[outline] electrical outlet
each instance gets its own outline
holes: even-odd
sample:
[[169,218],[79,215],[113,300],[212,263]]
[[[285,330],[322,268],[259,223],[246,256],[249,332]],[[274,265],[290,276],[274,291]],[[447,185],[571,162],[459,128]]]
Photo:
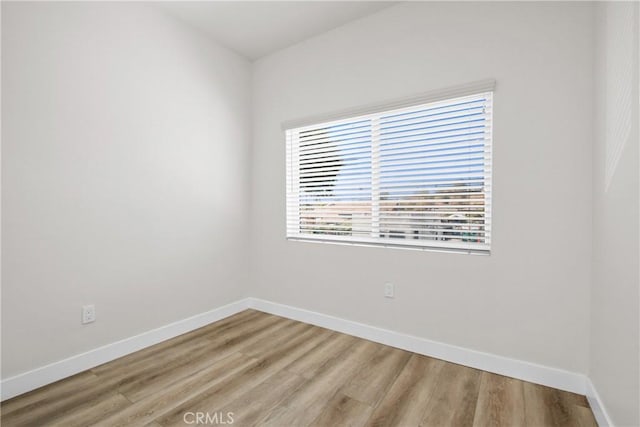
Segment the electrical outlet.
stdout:
[[86,305],[82,307],[82,317],[81,322],[82,324],[86,324],[94,322],[96,319],[95,305]]
[[394,298],[394,285],[391,283],[385,283],[384,288],[384,297],[389,298]]

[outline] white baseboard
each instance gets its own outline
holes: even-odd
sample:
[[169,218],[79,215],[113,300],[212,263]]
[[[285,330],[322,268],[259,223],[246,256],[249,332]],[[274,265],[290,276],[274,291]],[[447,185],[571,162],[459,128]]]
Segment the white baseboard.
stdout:
[[615,427],[609,415],[606,410],[603,402],[594,385],[591,380],[587,377],[586,384],[586,396],[588,400],[599,427]]
[[248,308],[248,299],[244,299],[164,326],[135,336],[118,341],[24,373],[2,380],[0,384],[0,400],[5,400],[78,373],[182,334],[186,333],[244,310]]
[[32,390],[150,346],[222,319],[249,308],[311,324],[431,357],[531,382],[581,394],[591,393],[589,400],[597,416],[599,410],[602,415],[597,419],[602,427],[611,425],[593,386],[584,375],[514,359],[464,348],[392,331],[336,317],[255,298],[247,298],[224,306],[84,353],[2,380],[0,384],[0,397],[4,400]]
[[586,390],[586,379],[585,375],[524,361],[468,349],[384,329],[315,312],[254,298],[249,298],[249,307],[261,311],[311,324],[409,351],[490,372],[530,382],[585,395]]

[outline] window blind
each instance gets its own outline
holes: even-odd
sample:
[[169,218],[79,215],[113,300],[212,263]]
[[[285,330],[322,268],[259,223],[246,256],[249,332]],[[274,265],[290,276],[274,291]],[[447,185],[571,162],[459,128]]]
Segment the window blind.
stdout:
[[431,102],[287,129],[286,134],[287,238],[305,240],[451,250],[487,253],[490,249],[491,235],[492,105],[493,92],[481,93]]

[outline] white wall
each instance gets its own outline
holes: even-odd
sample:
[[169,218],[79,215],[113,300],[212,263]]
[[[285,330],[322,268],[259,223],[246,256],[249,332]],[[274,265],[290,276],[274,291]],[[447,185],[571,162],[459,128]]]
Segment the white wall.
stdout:
[[596,92],[593,198],[594,206],[593,281],[591,305],[591,355],[589,375],[616,426],[640,426],[640,406],[639,300],[640,272],[639,228],[640,180],[638,117],[640,100],[638,89],[639,74],[638,65],[639,3],[612,2],[599,4],[597,11]]
[[[238,300],[247,293],[247,209],[249,201],[250,63],[147,5],[108,3],[2,3],[2,179],[3,231],[2,282],[2,374],[3,378]],[[80,306],[95,303],[98,321],[85,327],[80,325]]]
[[[593,6],[586,3],[437,3],[417,2],[395,6],[259,60],[254,69],[254,122],[252,220],[252,278],[254,296],[456,345],[586,374],[588,357],[591,227],[592,100],[593,92]],[[482,79],[496,77],[494,152],[494,231],[491,256],[479,256],[285,241],[285,179],[283,121],[378,102]],[[385,300],[382,294],[385,280],[396,284],[396,299]]]

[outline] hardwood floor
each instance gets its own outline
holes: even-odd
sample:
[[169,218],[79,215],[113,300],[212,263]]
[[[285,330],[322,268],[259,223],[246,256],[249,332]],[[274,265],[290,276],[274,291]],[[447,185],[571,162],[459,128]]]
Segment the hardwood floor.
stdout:
[[298,322],[251,310],[247,311],[4,402],[1,406],[1,426],[172,426],[177,425],[296,426],[596,426],[595,420],[585,397],[449,363]]

